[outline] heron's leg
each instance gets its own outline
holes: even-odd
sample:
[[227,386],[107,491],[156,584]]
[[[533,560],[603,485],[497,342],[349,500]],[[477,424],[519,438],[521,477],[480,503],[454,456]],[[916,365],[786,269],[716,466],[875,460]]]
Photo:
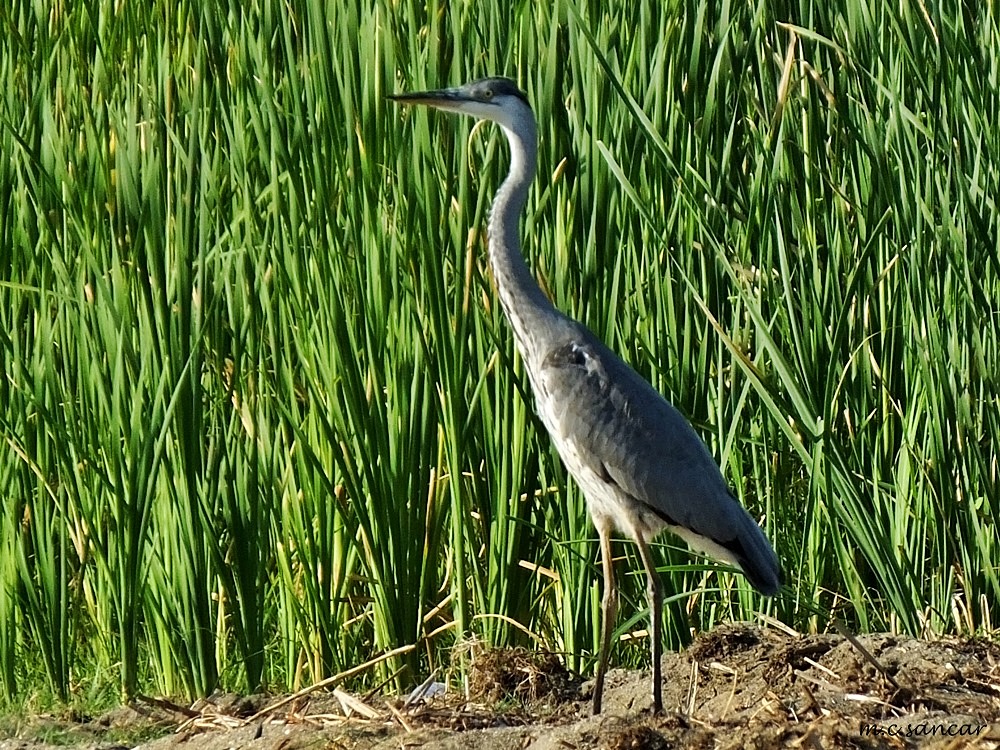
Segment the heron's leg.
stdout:
[[601,709],[604,680],[609,658],[611,637],[617,612],[617,591],[614,573],[611,540],[611,525],[606,523],[595,523],[600,542],[601,556],[604,581],[604,588],[602,600],[602,620],[601,643],[598,666],[593,695],[592,710],[594,715],[600,714]]
[[656,570],[649,545],[643,535],[637,534],[636,541],[647,575],[647,595],[650,612],[650,639],[652,670],[652,687],[653,713],[658,714],[662,709],[661,685],[662,625],[662,590],[659,576]]

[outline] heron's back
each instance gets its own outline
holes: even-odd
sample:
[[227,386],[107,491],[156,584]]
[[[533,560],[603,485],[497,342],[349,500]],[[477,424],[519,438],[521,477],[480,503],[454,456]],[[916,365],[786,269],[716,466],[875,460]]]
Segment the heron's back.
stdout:
[[668,528],[693,548],[740,567],[754,587],[767,595],[778,592],[781,576],[777,557],[759,526],[731,494],[713,457],[685,418],[647,382],[582,326],[569,321],[565,335],[555,337],[538,359],[532,379],[538,410],[569,472],[580,485],[595,523],[607,523],[630,535],[648,540]]

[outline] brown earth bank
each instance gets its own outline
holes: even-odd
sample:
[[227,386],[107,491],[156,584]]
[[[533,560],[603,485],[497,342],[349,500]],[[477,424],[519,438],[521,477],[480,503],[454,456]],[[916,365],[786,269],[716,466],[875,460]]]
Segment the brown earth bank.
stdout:
[[0,741],[0,750],[44,750],[69,746],[89,750],[135,747],[145,750],[328,750],[383,750],[407,748],[434,750],[538,750],[676,748],[1000,748],[1000,644],[982,639],[917,640],[889,635],[860,636],[855,643],[840,635],[800,635],[743,625],[728,625],[701,636],[686,651],[664,656],[664,713],[651,716],[649,672],[615,670],[609,673],[601,716],[590,716],[589,684],[571,676],[553,656],[518,650],[486,653],[473,665],[468,697],[445,694],[408,703],[396,698],[362,698],[334,690],[287,696],[220,696],[187,707],[148,699],[96,719],[23,718],[13,738]]

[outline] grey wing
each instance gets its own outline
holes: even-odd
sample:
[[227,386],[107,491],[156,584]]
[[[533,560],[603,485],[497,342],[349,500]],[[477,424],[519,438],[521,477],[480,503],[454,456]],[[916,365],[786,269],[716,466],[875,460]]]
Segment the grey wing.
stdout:
[[740,566],[753,586],[767,595],[778,591],[781,576],[777,557],[759,526],[730,493],[718,466],[702,440],[679,412],[615,354],[585,330],[578,337],[552,349],[543,361],[544,377],[550,388],[559,393],[562,404],[555,416],[562,434],[574,440],[575,448],[594,471],[660,518],[665,524],[696,547]]

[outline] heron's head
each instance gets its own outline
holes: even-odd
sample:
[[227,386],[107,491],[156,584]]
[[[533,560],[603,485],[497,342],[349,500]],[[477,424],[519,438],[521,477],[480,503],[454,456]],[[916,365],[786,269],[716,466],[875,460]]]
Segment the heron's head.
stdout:
[[500,77],[491,77],[472,82],[460,87],[427,91],[395,94],[387,97],[403,104],[422,105],[493,121],[514,130],[527,121],[534,122],[530,106],[525,95],[512,80]]

